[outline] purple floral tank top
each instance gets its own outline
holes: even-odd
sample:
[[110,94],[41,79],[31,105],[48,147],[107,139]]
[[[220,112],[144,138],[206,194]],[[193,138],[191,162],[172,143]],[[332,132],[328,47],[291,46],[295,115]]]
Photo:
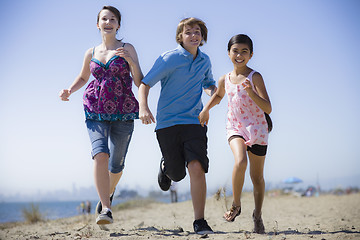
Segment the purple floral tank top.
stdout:
[[83,97],[83,101],[86,119],[101,121],[124,121],[138,119],[139,105],[132,91],[132,80],[130,73],[129,66],[125,59],[118,56],[114,56],[105,64],[94,58],[91,59],[90,66],[90,70],[95,79],[89,83],[85,90]]

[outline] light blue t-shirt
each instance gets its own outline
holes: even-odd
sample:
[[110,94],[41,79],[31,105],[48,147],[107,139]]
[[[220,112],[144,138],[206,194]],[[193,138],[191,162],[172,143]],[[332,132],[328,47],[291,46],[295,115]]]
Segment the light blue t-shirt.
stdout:
[[211,64],[209,57],[198,49],[197,57],[193,61],[193,55],[180,45],[175,49],[164,53],[157,59],[152,68],[143,79],[142,82],[152,87],[161,80],[161,91],[158,103],[156,119],[157,121],[156,130],[180,124],[199,124],[198,116],[203,107],[201,99],[203,90],[215,84],[212,73]]

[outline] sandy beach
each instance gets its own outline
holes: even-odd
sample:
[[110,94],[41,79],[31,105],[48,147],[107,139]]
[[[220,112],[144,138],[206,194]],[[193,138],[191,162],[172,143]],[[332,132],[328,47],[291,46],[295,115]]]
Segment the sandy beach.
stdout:
[[214,239],[218,240],[229,239],[277,239],[281,240],[290,239],[317,239],[321,240],[340,239],[360,239],[360,194],[338,195],[322,195],[318,197],[299,197],[291,195],[278,195],[272,196],[268,194],[265,198],[263,212],[263,218],[267,234],[263,235],[252,233],[253,225],[251,217],[254,205],[252,193],[244,193],[242,199],[242,214],[232,223],[225,222],[222,218],[224,211],[230,206],[232,199],[222,197],[218,199],[214,196],[207,199],[205,215],[209,224],[214,230],[215,234],[204,236],[194,234],[192,225],[193,219],[192,205],[190,201],[171,204],[145,202],[139,206],[118,210],[114,206],[114,223],[108,226],[108,230],[102,230],[95,223],[95,215],[82,215],[69,218],[39,222],[34,224],[24,223],[6,223],[0,225],[0,240],[17,239],[136,239]]

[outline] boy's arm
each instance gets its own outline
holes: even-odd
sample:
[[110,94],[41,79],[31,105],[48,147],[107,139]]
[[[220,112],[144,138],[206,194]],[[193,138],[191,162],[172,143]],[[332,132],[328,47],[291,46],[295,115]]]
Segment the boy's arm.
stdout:
[[153,66],[142,81],[139,87],[138,93],[139,103],[139,117],[143,124],[148,124],[155,123],[155,119],[152,114],[148,106],[148,96],[150,88],[163,79],[167,76],[172,69],[168,64],[169,56],[160,56],[155,62]]
[[215,85],[211,85],[211,86],[205,89],[204,88],[204,92],[209,96],[211,96],[217,91],[217,87]]
[[139,101],[139,117],[143,124],[151,124],[152,122],[155,123],[155,120],[148,106],[148,96],[150,88],[151,87],[143,83],[141,83],[139,87],[138,93]]
[[214,80],[211,68],[211,64],[209,59],[208,58],[208,62],[209,66],[208,69],[205,74],[205,77],[202,83],[203,85],[204,91],[208,96],[212,96],[215,93],[217,89],[215,84],[215,80]]

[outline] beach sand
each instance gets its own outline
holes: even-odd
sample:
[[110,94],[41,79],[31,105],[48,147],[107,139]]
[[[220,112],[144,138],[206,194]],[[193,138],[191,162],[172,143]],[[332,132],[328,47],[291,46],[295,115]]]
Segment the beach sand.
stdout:
[[360,194],[353,194],[337,196],[333,195],[321,195],[317,197],[298,197],[291,195],[277,195],[271,196],[267,194],[264,201],[263,212],[263,218],[267,234],[263,235],[252,233],[253,223],[251,218],[254,205],[252,193],[244,193],[242,199],[242,213],[234,222],[230,223],[224,221],[222,217],[227,205],[229,208],[232,199],[222,197],[217,201],[215,196],[207,198],[205,214],[207,221],[216,233],[206,236],[194,235],[192,224],[193,220],[193,211],[191,201],[170,204],[158,203],[147,203],[140,206],[123,210],[113,210],[114,224],[108,225],[108,230],[102,230],[95,223],[95,215],[82,215],[69,218],[39,222],[34,224],[22,223],[12,223],[0,224],[0,239],[114,239],[196,239],[214,239],[218,240],[233,239],[272,239],[276,240],[295,239],[317,239],[321,240],[340,239],[360,239]]

